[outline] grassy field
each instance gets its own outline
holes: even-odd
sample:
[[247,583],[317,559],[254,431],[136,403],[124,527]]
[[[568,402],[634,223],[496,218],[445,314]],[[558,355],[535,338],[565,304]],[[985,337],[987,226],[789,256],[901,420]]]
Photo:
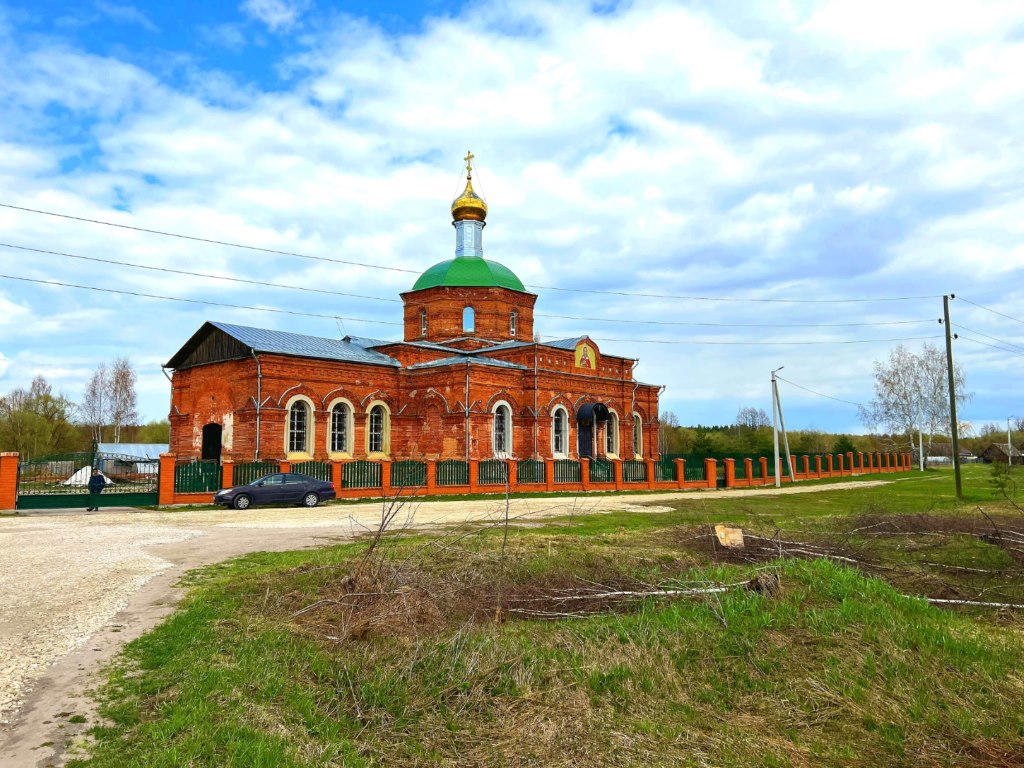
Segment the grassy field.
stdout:
[[[668,511],[590,516],[463,529],[432,537],[402,534],[314,551],[249,556],[191,574],[191,593],[172,619],[127,647],[101,694],[103,716],[92,757],[76,766],[756,766],[1024,766],[1024,623],[1012,609],[934,607],[918,596],[1024,604],[1024,511],[992,489],[987,468],[967,467],[965,503],[956,503],[948,472],[901,477],[886,486],[775,497],[687,498]],[[723,549],[709,527],[717,522],[743,526],[744,549]]]

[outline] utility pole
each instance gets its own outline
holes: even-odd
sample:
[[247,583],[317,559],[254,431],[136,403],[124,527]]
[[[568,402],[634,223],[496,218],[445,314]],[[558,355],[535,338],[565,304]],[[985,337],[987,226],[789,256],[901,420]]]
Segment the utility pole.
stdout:
[[963,499],[958,436],[958,423],[956,407],[956,399],[952,345],[952,339],[957,336],[951,333],[949,306],[949,300],[955,298],[955,294],[943,295],[945,338],[947,357],[947,370],[950,407],[952,452],[952,459],[954,467],[956,498]]
[[[1012,454],[1013,448],[1011,434],[1011,420],[1015,417],[1009,416],[1007,418],[1007,431],[1008,453],[1007,452],[1008,460],[1008,466],[1012,466]],[[1024,459],[1021,460],[1024,462]]]
[[773,425],[774,467],[775,487],[781,487],[781,479],[779,469],[780,454],[779,451],[779,409],[778,394],[776,374],[778,370],[782,370],[785,366],[782,366],[771,371],[771,380],[773,413],[772,417]]

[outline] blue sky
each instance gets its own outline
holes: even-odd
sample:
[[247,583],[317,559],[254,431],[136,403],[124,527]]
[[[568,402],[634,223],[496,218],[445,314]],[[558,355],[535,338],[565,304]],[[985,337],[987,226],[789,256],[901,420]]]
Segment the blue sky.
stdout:
[[[957,293],[952,316],[962,336],[955,348],[974,396],[963,417],[978,424],[1024,413],[1024,7],[1019,2],[937,3],[890,0],[723,3],[640,2],[338,3],[249,0],[239,3],[44,2],[0,5],[0,203],[390,268],[384,270],[235,249],[0,208],[0,272],[7,275],[327,315],[321,318],[183,304],[0,279],[0,392],[25,385],[40,372],[76,400],[96,363],[127,353],[138,369],[144,418],[164,417],[170,390],[159,368],[207,318],[322,335],[400,335],[398,303],[232,283],[33,253],[9,245],[394,299],[424,269],[454,253],[448,212],[467,148],[473,148],[490,210],[484,254],[510,267],[539,294],[537,331],[548,339],[589,333],[609,353],[639,357],[638,378],[667,385],[662,403],[684,423],[729,423],[741,406],[769,407],[769,370],[784,365],[787,379],[841,400],[864,403],[871,397],[872,365],[898,344],[940,343],[941,293]],[[855,407],[782,384],[788,426],[862,432]]]

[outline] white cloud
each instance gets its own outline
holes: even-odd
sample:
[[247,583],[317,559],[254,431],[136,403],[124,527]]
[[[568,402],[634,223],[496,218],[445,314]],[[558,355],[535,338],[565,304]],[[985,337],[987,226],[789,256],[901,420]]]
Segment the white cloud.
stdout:
[[311,4],[311,0],[245,0],[240,6],[240,10],[247,15],[263,23],[272,31],[286,30],[292,27],[297,21],[299,17]]
[[159,31],[158,27],[143,12],[133,5],[121,5],[101,0],[95,5],[101,13],[109,18],[118,22],[138,25],[151,32]]
[[[1021,45],[1004,36],[1024,15],[1001,3],[985,4],[968,20],[941,9],[912,35],[889,32],[865,43],[869,28],[846,5],[817,5],[801,16],[790,3],[749,9],[738,19],[723,5],[701,11],[650,0],[596,15],[583,2],[531,2],[476,5],[398,36],[351,17],[305,24],[302,54],[274,63],[283,77],[271,87],[191,61],[180,70],[87,52],[69,41],[0,37],[0,97],[12,109],[0,132],[0,202],[282,250],[419,270],[452,255],[448,203],[456,191],[459,157],[471,146],[491,208],[484,250],[533,284],[681,295],[821,298],[940,293],[968,286],[979,301],[1013,313],[1024,299],[1006,288],[1024,279],[1019,206],[1024,176]],[[7,304],[0,307],[10,381],[35,369],[19,355],[27,349],[72,350],[44,363],[75,388],[88,362],[61,363],[62,355],[82,354],[94,363],[125,351],[136,359],[166,360],[206,318],[332,335],[336,322],[3,283]],[[667,384],[666,401],[685,421],[725,421],[763,393],[765,372],[785,362],[795,381],[847,399],[863,400],[872,361],[891,345],[796,347],[695,347],[606,342],[606,351],[643,356],[642,379]],[[177,240],[0,209],[0,228],[10,242],[106,258],[394,298],[416,274],[381,271]],[[397,305],[98,265],[0,250],[0,265],[8,273],[138,291],[398,322]],[[687,322],[808,323],[935,319],[932,305],[789,305],[721,303],[541,291],[538,314]],[[910,337],[936,333],[932,325],[867,328],[731,328],[625,325],[544,317],[537,328],[546,337],[586,332],[597,338],[747,341]],[[313,16],[312,6],[249,2],[242,10],[279,32]],[[245,45],[238,24],[200,32],[214,45]],[[147,414],[160,417],[167,408],[160,377],[148,379]],[[350,333],[393,337],[399,328],[346,321]],[[965,355],[983,373],[996,365],[990,357]],[[869,3],[862,12],[875,25],[880,8]],[[813,396],[798,396],[812,414]]]

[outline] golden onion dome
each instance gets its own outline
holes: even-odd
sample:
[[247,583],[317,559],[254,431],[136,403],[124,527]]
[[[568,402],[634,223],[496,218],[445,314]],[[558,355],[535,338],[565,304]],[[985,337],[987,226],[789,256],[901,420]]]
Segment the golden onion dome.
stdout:
[[466,186],[462,193],[452,202],[451,209],[453,220],[458,221],[469,219],[482,221],[486,219],[487,212],[487,204],[473,189],[471,178],[472,168],[471,163],[474,156],[470,151],[465,158],[467,165]]

